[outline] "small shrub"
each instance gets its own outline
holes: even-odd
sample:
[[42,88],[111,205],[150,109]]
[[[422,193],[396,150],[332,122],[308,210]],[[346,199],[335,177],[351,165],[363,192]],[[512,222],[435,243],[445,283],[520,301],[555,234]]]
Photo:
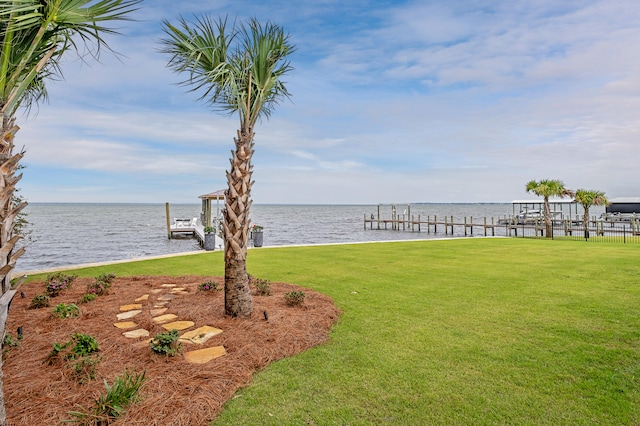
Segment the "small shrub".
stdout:
[[52,350],[43,363],[50,365],[53,365],[62,360],[68,361],[88,356],[93,354],[99,351],[99,345],[95,338],[89,335],[80,333],[74,333],[69,341],[62,343],[54,342]]
[[19,345],[19,341],[15,339],[8,333],[4,336],[2,343],[3,353],[4,354],[5,354],[9,352],[13,347],[18,347]]
[[198,289],[202,291],[217,290],[218,288],[218,284],[212,281],[208,281],[198,285]]
[[253,279],[253,284],[254,284],[259,295],[267,296],[271,295],[271,288],[270,283],[268,280],[264,279]]
[[94,300],[97,296],[96,294],[92,293],[87,293],[89,294],[84,294],[78,303],[88,303]]
[[181,349],[181,345],[178,341],[179,335],[177,330],[173,330],[158,334],[149,342],[151,347],[152,351],[158,354],[170,356],[175,356],[180,349]]
[[140,399],[139,392],[145,380],[145,371],[141,374],[129,373],[125,371],[122,376],[116,376],[113,385],[109,386],[105,379],[106,393],[94,400],[94,406],[90,408],[84,408],[80,411],[70,411],[67,413],[75,418],[72,422],[84,425],[107,425],[125,412],[128,407],[136,402]]
[[35,296],[34,296],[29,306],[29,309],[38,309],[46,307],[49,307],[50,303],[50,297],[46,294],[39,294]]
[[65,318],[76,317],[80,315],[80,310],[78,306],[74,304],[69,304],[61,303],[55,306],[53,311],[53,315],[59,318]]
[[72,340],[75,344],[71,351],[74,355],[74,358],[86,356],[94,353],[99,351],[99,346],[97,340],[93,336],[85,334],[79,333],[74,333],[72,336]]
[[87,290],[88,294],[103,295],[107,294],[112,284],[115,274],[102,274],[96,277],[95,276],[95,281],[87,284]]
[[305,293],[302,291],[292,291],[284,294],[285,300],[288,305],[292,306],[301,305],[304,301],[305,297]]
[[66,275],[60,272],[48,275],[45,284],[45,288],[46,294],[50,297],[57,297],[60,293],[69,288],[77,277],[77,275]]

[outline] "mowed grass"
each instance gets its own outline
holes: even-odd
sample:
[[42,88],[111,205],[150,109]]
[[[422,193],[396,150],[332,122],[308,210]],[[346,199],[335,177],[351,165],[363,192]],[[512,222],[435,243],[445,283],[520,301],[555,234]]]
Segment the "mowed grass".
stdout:
[[[248,272],[260,278],[299,284],[331,296],[343,313],[327,344],[275,363],[256,375],[251,385],[239,392],[227,405],[215,424],[287,425],[452,424],[547,424],[551,425],[640,424],[640,246],[562,241],[469,238],[457,240],[259,249],[249,251]],[[109,271],[119,276],[136,274],[181,275],[186,274],[223,275],[221,252],[129,263],[76,271],[86,277]]]

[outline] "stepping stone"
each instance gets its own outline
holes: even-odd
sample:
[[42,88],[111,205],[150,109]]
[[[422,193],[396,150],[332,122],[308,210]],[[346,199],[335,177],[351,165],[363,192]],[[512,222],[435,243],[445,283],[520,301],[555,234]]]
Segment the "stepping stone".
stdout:
[[166,306],[169,302],[167,301],[164,301],[160,302],[156,302],[153,306],[153,308],[161,308]]
[[174,284],[162,284],[161,287],[170,288],[176,287],[178,285]]
[[223,332],[223,330],[213,327],[207,326],[203,326],[191,331],[187,332],[182,335],[179,340],[184,342],[198,344],[203,344],[211,338]]
[[128,338],[134,338],[147,337],[149,336],[149,332],[145,329],[139,329],[135,330],[129,331],[123,333],[124,336]]
[[222,346],[218,346],[216,347],[201,349],[184,353],[184,357],[188,362],[198,364],[202,364],[210,361],[218,357],[222,356],[226,354],[226,349]]
[[163,301],[167,301],[171,300],[175,298],[175,295],[171,294],[166,294],[161,296],[160,297],[159,295],[158,300]]
[[168,310],[168,308],[164,307],[165,308],[152,309],[151,308],[150,313],[152,317],[156,317],[162,314]]
[[124,305],[119,307],[120,312],[124,312],[134,310],[140,309],[142,308],[142,304],[130,304],[128,305]]
[[179,287],[181,288],[173,288],[171,289],[171,293],[182,292],[183,292],[187,289],[183,287]]
[[121,329],[133,328],[133,327],[137,326],[137,324],[133,322],[129,321],[125,322],[122,322],[114,323],[114,326]]
[[177,315],[173,314],[166,314],[164,315],[163,315],[153,318],[153,321],[158,324],[164,323],[170,321],[171,321],[177,318]]
[[145,295],[139,297],[134,300],[135,302],[139,302],[148,300],[149,296],[149,294],[145,294]]
[[121,321],[121,320],[133,318],[135,316],[141,313],[143,311],[139,310],[134,310],[130,311],[122,313],[116,315],[117,319]]
[[191,321],[176,321],[166,324],[164,324],[161,326],[167,330],[172,330],[174,329],[179,330],[183,330],[192,327],[195,323]]
[[153,294],[157,294],[163,291],[162,289],[154,289],[149,291]]

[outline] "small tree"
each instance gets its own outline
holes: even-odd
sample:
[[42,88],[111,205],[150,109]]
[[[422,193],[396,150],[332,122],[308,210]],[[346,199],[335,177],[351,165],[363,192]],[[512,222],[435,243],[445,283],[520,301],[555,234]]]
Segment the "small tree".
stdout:
[[544,213],[543,213],[545,224],[547,238],[552,238],[552,229],[551,214],[549,204],[549,197],[555,196],[561,198],[574,196],[574,192],[568,189],[566,189],[562,181],[558,180],[542,180],[538,181],[532,180],[526,184],[526,192],[531,192],[539,196],[542,196],[544,200]]
[[240,120],[227,178],[228,188],[225,192],[225,206],[224,210],[225,312],[230,316],[251,317],[253,306],[246,267],[247,243],[251,197],[254,144],[254,127],[258,120],[264,117],[268,118],[275,105],[289,94],[281,78],[292,69],[287,58],[295,49],[287,33],[279,26],[269,22],[262,24],[252,18],[245,24],[235,23],[229,28],[226,18],[215,21],[205,15],[192,24],[182,19],[177,27],[166,21],[162,24],[167,37],[162,40],[162,52],[170,55],[169,67],[177,72],[188,74],[182,84],[191,86],[193,91],[203,91],[201,99],[222,111],[231,114],[237,113]]
[[584,210],[583,217],[583,222],[585,239],[589,239],[589,210],[591,206],[597,206],[606,205],[610,204],[609,200],[606,198],[605,193],[601,191],[593,190],[578,189],[575,193],[575,200],[582,205]]

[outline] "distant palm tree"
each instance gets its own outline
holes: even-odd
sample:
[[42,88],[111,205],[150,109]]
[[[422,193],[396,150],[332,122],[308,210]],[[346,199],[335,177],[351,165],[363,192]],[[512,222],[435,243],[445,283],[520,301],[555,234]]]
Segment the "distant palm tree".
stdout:
[[247,243],[250,222],[249,215],[251,203],[252,171],[251,159],[254,152],[254,127],[258,119],[270,116],[273,107],[289,95],[281,78],[292,69],[286,57],[294,51],[294,47],[281,27],[269,22],[263,25],[255,19],[249,20],[247,24],[235,24],[228,28],[226,19],[213,20],[205,15],[197,19],[193,25],[180,18],[179,28],[164,20],[163,29],[169,37],[162,40],[162,52],[171,55],[168,65],[176,72],[186,72],[189,76],[181,84],[192,86],[191,91],[203,91],[201,99],[217,109],[230,114],[238,112],[240,121],[231,161],[231,167],[227,174],[228,188],[225,192],[224,224],[225,258],[225,311],[228,315],[247,317],[252,316],[253,308],[246,267]]
[[[104,34],[116,34],[114,30],[104,26],[102,22],[126,20],[128,15],[141,0],[103,0],[97,2],[93,0],[0,0],[0,110],[2,114],[2,129],[0,135],[0,290],[0,309],[2,313],[0,323],[0,340],[3,336],[8,305],[16,291],[11,285],[11,273],[18,259],[24,253],[24,248],[16,249],[16,245],[21,238],[15,227],[16,219],[27,204],[14,196],[16,185],[23,175],[14,175],[20,167],[19,163],[25,152],[14,153],[14,138],[19,128],[15,123],[15,114],[20,106],[28,108],[47,97],[45,84],[48,79],[61,77],[60,65],[62,56],[68,51],[75,51],[84,58],[87,52],[97,59],[101,48],[110,50],[103,38]],[[0,376],[0,425],[6,424],[6,415]]]
[[552,238],[552,227],[551,214],[549,204],[549,197],[557,197],[561,198],[574,196],[574,192],[568,189],[566,189],[562,181],[558,180],[542,180],[538,181],[532,180],[526,184],[526,192],[531,192],[539,196],[542,196],[544,200],[544,211],[543,215],[545,223],[546,233],[547,238]]
[[609,205],[610,203],[603,191],[579,189],[575,193],[575,200],[581,204],[584,210],[583,219],[585,238],[589,238],[589,210],[591,206]]

